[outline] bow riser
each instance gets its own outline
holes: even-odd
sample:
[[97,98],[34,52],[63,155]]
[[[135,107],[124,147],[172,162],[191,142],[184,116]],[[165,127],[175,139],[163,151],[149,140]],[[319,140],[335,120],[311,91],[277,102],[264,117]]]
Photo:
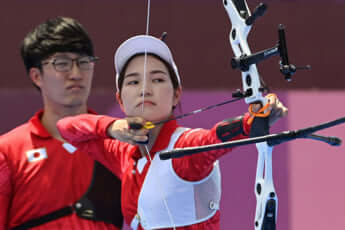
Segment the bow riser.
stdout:
[[[248,56],[252,54],[249,47],[247,42],[247,38],[252,26],[248,26],[246,23],[246,18],[250,16],[251,14],[247,5],[245,1],[243,2],[241,11],[243,15],[247,15],[248,16],[242,17],[233,1],[223,1],[224,7],[230,19],[232,27],[229,37],[230,43],[234,53],[236,57],[240,57],[244,55]],[[245,98],[245,103],[249,104],[257,102],[261,102],[264,106],[268,101],[262,96],[260,89],[262,88],[260,81],[260,77],[257,69],[255,64],[249,66],[249,70],[245,72],[242,72],[243,93],[247,95]],[[237,1],[237,5],[240,3]]]

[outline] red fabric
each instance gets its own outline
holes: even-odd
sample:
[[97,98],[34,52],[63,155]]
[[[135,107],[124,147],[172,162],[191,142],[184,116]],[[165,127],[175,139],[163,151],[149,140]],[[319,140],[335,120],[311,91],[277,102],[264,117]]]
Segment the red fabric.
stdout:
[[[53,138],[44,128],[40,122],[40,118],[44,112],[40,111],[26,123],[5,134],[0,137],[0,230],[9,229],[21,224],[27,221],[41,216],[76,202],[87,190],[91,181],[94,160],[82,153],[78,150],[72,153],[69,152],[62,147],[63,142]],[[36,230],[40,229],[51,230],[79,229],[94,230],[117,229],[113,225],[82,219],[74,214],[52,221],[34,228]],[[48,157],[38,160],[30,161],[27,152],[34,149],[45,149]],[[39,151],[32,155],[39,156]]]
[[[141,156],[139,148],[126,143],[122,143],[113,139],[107,138],[106,128],[116,119],[106,116],[96,116],[87,114],[74,117],[71,117],[60,120],[57,125],[62,136],[71,143],[90,155],[108,167],[115,173],[120,172],[122,183],[122,209],[126,223],[129,225],[137,212],[137,203],[140,191],[147,173],[150,166],[150,161],[147,155],[147,162],[141,173],[137,169],[136,165]],[[184,179],[192,181],[199,180],[207,176],[212,169],[214,161],[230,150],[219,150],[206,153],[197,154],[177,159],[173,159],[173,166],[178,175]],[[216,125],[211,130],[199,129],[195,129],[189,130],[182,134],[175,144],[175,147],[197,146],[216,143],[220,142],[216,135]],[[178,126],[176,121],[170,121],[163,126],[158,137],[150,152],[152,159],[156,152],[164,149],[168,146],[172,134]],[[208,220],[201,223],[185,227],[180,227],[176,229],[192,230],[197,229],[219,229],[219,210],[213,217]],[[249,116],[246,115],[243,123],[247,132],[250,128],[246,123]],[[237,138],[244,138],[244,136],[238,136]]]

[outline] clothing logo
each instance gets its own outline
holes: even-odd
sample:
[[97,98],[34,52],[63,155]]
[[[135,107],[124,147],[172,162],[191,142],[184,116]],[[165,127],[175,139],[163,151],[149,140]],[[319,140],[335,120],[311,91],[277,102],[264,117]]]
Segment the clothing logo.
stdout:
[[46,148],[38,148],[40,149],[35,149],[27,151],[26,153],[28,160],[28,162],[34,162],[45,159],[48,157],[47,154]]
[[62,145],[64,149],[70,153],[71,154],[73,154],[77,149],[77,148],[70,144],[66,142],[67,143],[65,143]]

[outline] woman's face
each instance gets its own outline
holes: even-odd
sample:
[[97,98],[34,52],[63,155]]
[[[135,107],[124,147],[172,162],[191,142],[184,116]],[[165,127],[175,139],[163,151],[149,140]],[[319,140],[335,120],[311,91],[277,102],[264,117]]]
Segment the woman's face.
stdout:
[[[167,67],[158,59],[147,54],[146,67],[144,67],[145,62],[145,56],[143,55],[132,59],[128,65],[124,77],[121,92],[117,97],[122,109],[126,115],[130,117],[134,116],[138,116],[142,117],[146,120],[156,122],[167,118],[171,115],[173,106],[176,106],[179,101],[181,93],[181,88],[174,89]],[[146,69],[146,74],[144,77],[144,68]]]

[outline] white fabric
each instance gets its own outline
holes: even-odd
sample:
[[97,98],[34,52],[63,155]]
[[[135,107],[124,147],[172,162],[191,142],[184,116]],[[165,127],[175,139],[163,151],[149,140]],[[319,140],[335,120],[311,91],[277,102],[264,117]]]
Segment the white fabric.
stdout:
[[[145,229],[170,228],[174,226],[177,227],[190,225],[204,221],[212,217],[219,208],[220,198],[221,194],[220,173],[218,161],[214,163],[214,168],[209,176],[200,181],[194,182],[187,181],[179,177],[175,172],[172,165],[172,160],[159,160],[159,154],[156,154],[150,166],[140,193],[138,201],[138,213],[141,226]],[[186,129],[184,128],[178,128],[172,136],[169,145],[165,150],[172,150],[177,140]],[[164,204],[166,200],[167,205]]]
[[139,159],[137,165],[137,169],[139,173],[143,173],[142,172],[147,162],[147,158],[145,157],[143,157]]
[[137,214],[132,220],[130,226],[133,230],[137,230],[138,229],[139,221],[139,217]]

